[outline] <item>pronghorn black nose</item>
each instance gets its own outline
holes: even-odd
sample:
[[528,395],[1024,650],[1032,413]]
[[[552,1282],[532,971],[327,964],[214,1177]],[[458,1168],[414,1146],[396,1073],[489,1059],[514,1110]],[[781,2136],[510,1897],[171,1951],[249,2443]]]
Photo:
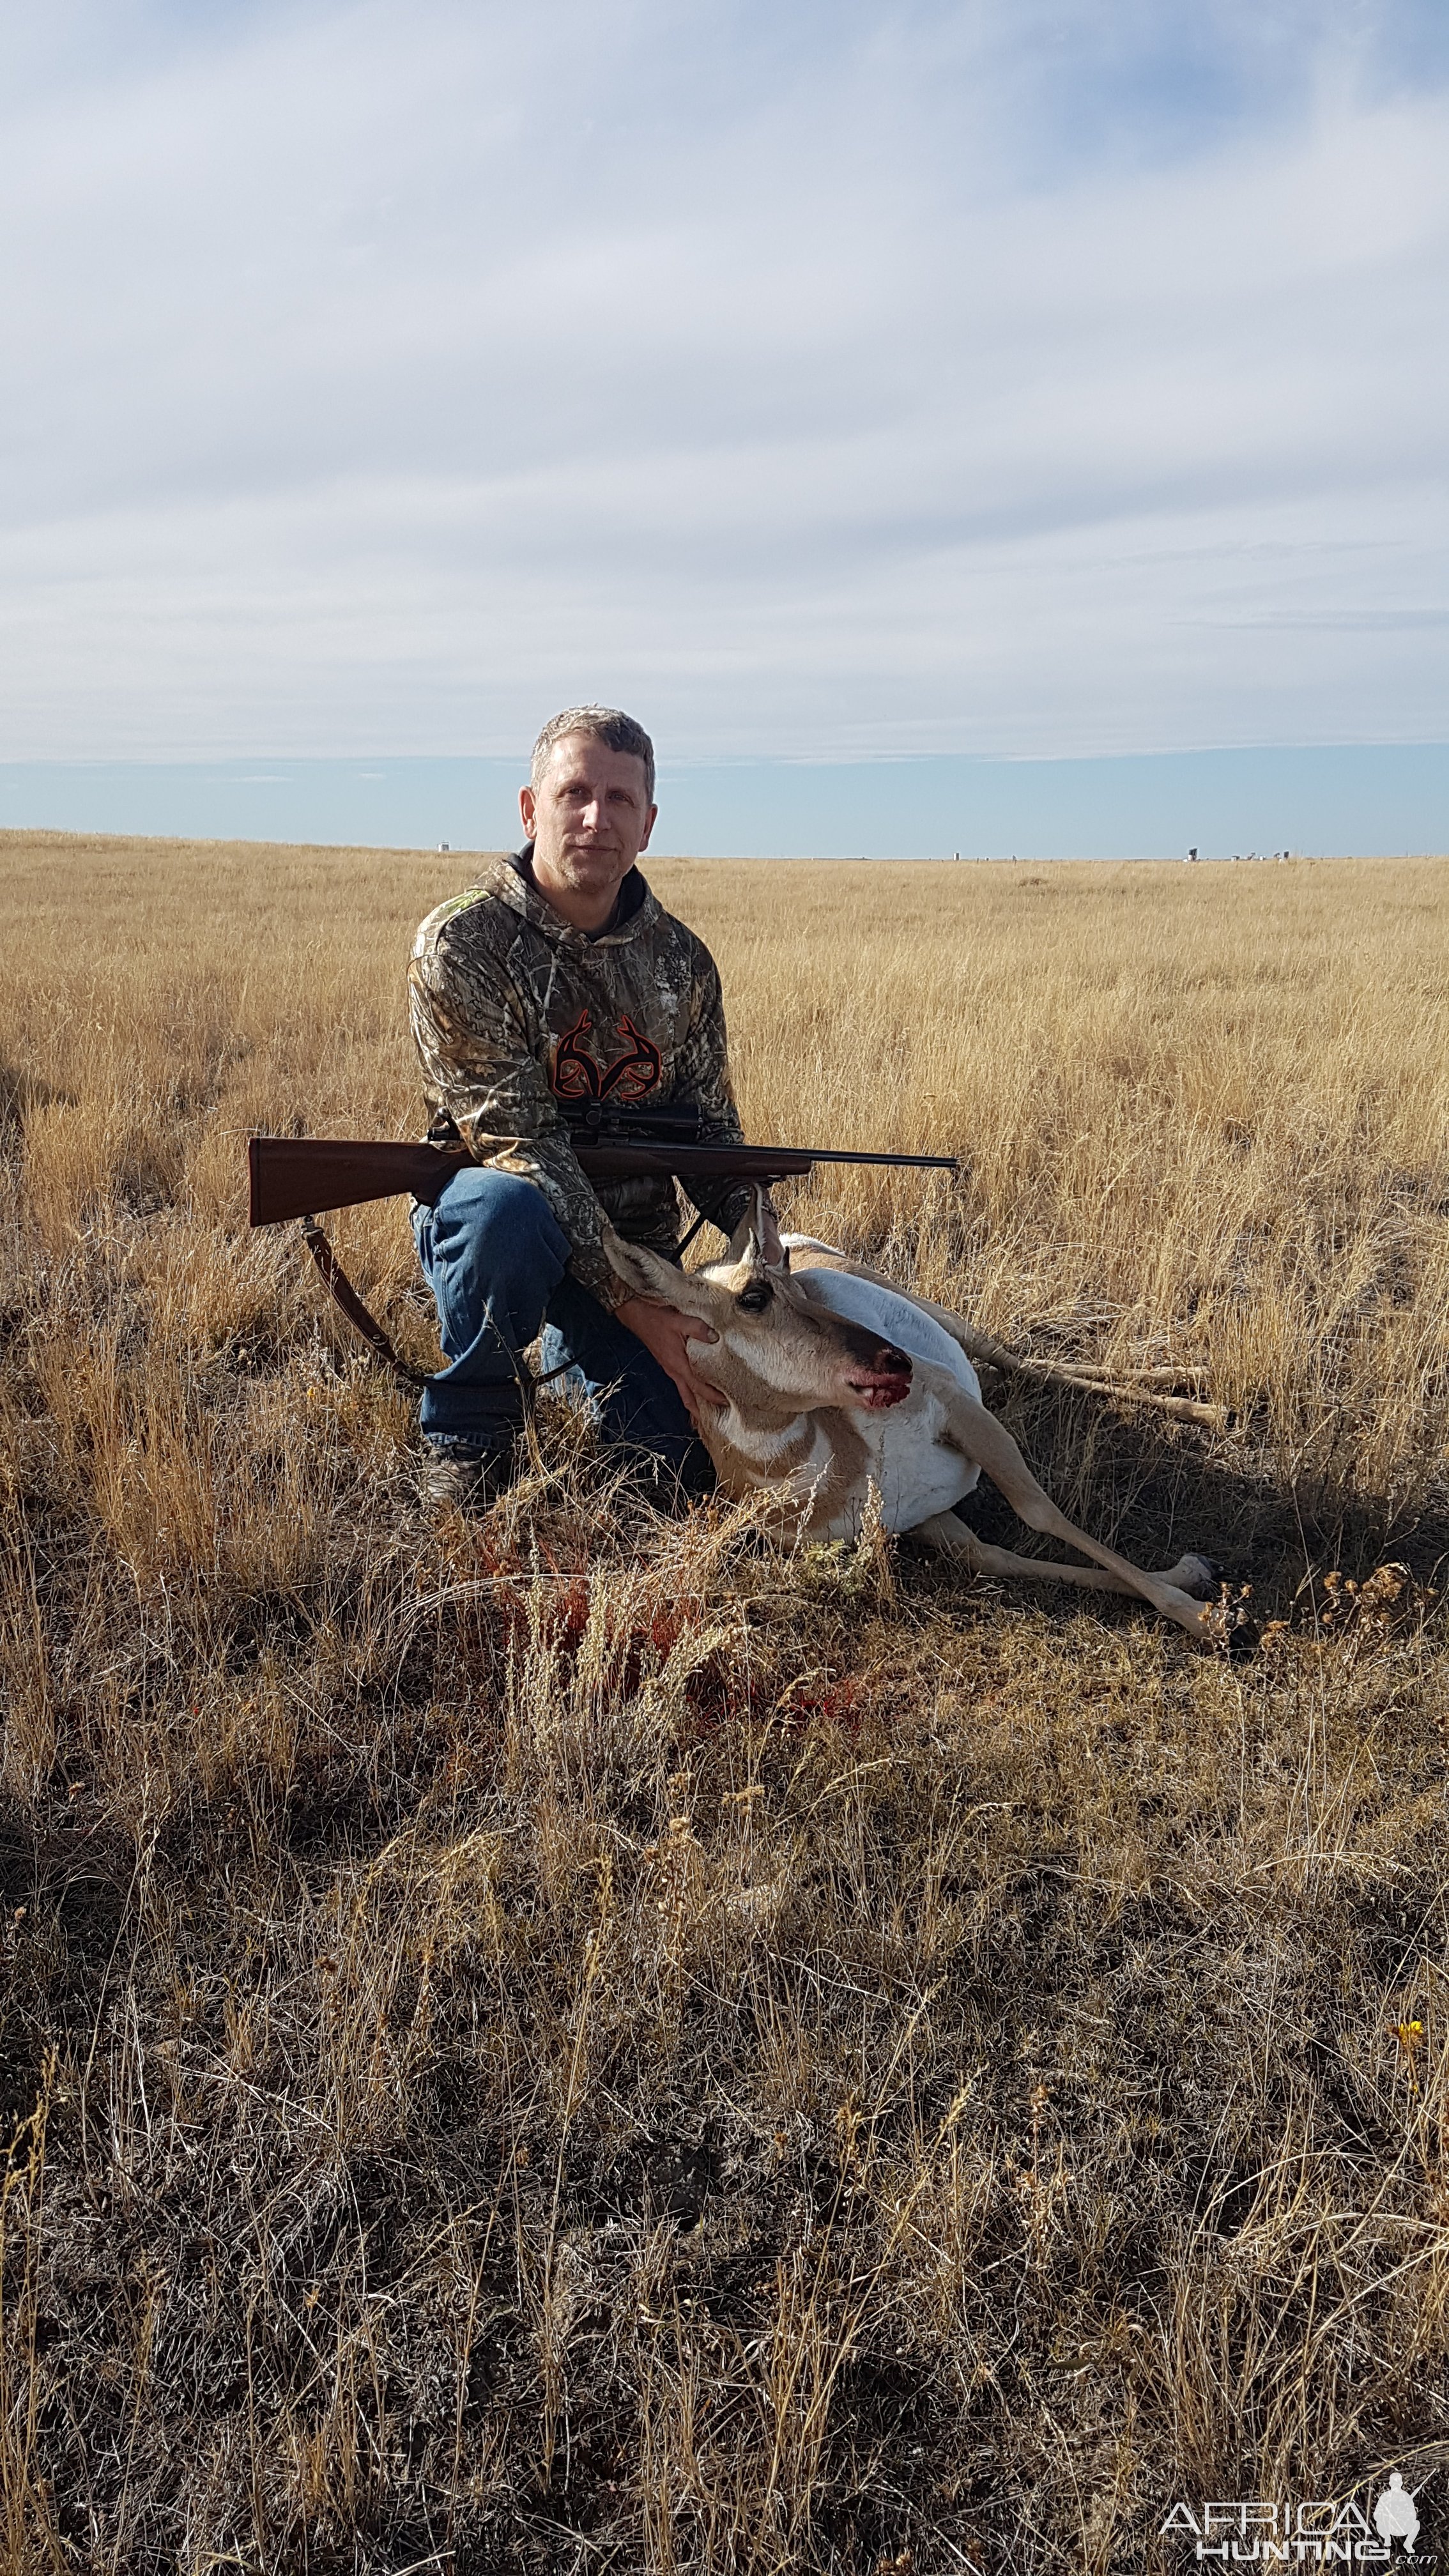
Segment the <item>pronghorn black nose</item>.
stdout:
[[897,1375],[909,1378],[912,1373],[912,1361],[906,1353],[894,1345],[882,1344],[876,1352],[873,1365],[882,1375]]

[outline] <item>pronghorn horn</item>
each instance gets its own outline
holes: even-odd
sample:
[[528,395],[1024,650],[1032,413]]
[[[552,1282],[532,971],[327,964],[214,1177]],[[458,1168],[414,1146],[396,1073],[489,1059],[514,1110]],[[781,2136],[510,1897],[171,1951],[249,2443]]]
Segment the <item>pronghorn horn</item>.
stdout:
[[[753,1258],[764,1265],[764,1245],[767,1231],[768,1217],[765,1186],[756,1182],[754,1189],[755,1204],[752,1232]],[[790,1266],[788,1249],[783,1247],[778,1268],[788,1271]]]

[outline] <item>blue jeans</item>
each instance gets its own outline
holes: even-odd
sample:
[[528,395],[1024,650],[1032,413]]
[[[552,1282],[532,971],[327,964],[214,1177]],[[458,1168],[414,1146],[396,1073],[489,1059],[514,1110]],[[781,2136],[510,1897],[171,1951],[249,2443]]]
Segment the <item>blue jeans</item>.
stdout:
[[421,1400],[421,1428],[431,1442],[484,1448],[496,1434],[499,1396],[516,1385],[513,1359],[542,1331],[542,1370],[570,1361],[580,1372],[607,1439],[652,1452],[694,1493],[708,1491],[713,1472],[673,1383],[646,1348],[567,1272],[570,1246],[542,1193],[529,1180],[477,1165],[450,1179],[433,1207],[416,1206],[412,1219],[419,1257],[437,1306],[442,1349],[449,1364],[429,1379]]

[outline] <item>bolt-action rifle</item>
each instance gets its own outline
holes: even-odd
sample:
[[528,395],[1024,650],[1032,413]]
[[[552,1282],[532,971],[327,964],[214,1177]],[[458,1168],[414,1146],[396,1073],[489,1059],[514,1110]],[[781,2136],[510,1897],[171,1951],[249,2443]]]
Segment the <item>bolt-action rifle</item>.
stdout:
[[[309,1250],[338,1305],[383,1359],[408,1383],[422,1385],[424,1376],[404,1362],[343,1273],[316,1213],[405,1194],[431,1206],[451,1178],[473,1161],[458,1135],[445,1124],[423,1143],[253,1136],[249,1140],[250,1224],[255,1227],[300,1219]],[[644,1176],[675,1177],[692,1197],[692,1183],[746,1182],[761,1186],[807,1174],[817,1162],[958,1170],[955,1157],[700,1142],[700,1114],[693,1106],[649,1111],[565,1102],[559,1110],[581,1170],[593,1182]],[[679,1247],[683,1250],[704,1221],[701,1216]]]
[[[342,1136],[249,1136],[250,1225],[275,1227],[299,1217],[306,1246],[342,1312],[407,1386],[424,1386],[423,1373],[403,1360],[348,1278],[317,1220],[317,1208],[359,1208],[372,1198],[400,1198],[407,1193],[433,1207],[453,1176],[473,1160],[459,1133],[443,1126],[427,1144],[356,1144]],[[692,1196],[691,1183],[747,1180],[767,1189],[773,1180],[794,1180],[819,1162],[881,1162],[934,1172],[958,1172],[955,1154],[847,1154],[834,1146],[785,1146],[781,1144],[701,1144],[697,1109],[637,1110],[566,1100],[558,1108],[579,1167],[590,1180],[631,1180],[644,1174],[680,1181]],[[705,1222],[701,1215],[683,1238],[682,1253]]]

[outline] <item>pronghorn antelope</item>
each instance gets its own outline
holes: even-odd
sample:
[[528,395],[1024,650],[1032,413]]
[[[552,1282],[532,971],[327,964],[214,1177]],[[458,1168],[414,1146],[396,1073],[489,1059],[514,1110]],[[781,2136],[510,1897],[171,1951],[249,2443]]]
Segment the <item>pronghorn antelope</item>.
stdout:
[[[886,1527],[924,1540],[979,1573],[1134,1593],[1199,1638],[1215,1635],[1216,1571],[1207,1559],[1189,1554],[1163,1573],[1145,1572],[1070,1523],[1036,1481],[1009,1432],[985,1409],[971,1355],[993,1357],[996,1346],[947,1310],[906,1293],[811,1238],[786,1237],[783,1264],[765,1262],[758,1231],[746,1224],[735,1237],[727,1260],[688,1274],[645,1248],[606,1234],[610,1262],[635,1294],[701,1318],[718,1338],[689,1344],[695,1373],[719,1390],[720,1407],[701,1416],[699,1429],[727,1494],[777,1488],[780,1525],[828,1539],[855,1535],[874,1485]],[[1091,1566],[1048,1563],[984,1544],[951,1509],[975,1487],[983,1470],[1027,1526],[1092,1558]]]

